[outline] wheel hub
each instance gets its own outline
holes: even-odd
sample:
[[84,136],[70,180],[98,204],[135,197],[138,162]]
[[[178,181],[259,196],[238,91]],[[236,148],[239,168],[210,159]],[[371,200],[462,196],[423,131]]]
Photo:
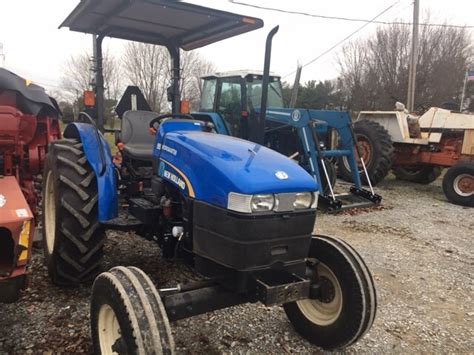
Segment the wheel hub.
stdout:
[[466,197],[470,196],[474,194],[474,178],[472,175],[468,174],[460,174],[460,175],[456,177],[453,183],[455,192],[459,195]]
[[357,145],[358,147],[358,151],[360,154],[359,158],[362,158],[366,164],[369,162],[372,156],[372,148],[370,143],[367,138],[359,136],[358,139]]
[[[363,159],[366,167],[370,164],[369,163],[372,158],[372,150],[373,152],[372,146],[369,140],[366,136],[358,135],[357,138],[357,148],[355,152],[355,160],[360,172],[362,171],[362,167],[361,158]],[[344,165],[347,170],[351,170],[349,164],[347,157],[342,157],[342,161]]]
[[321,276],[319,280],[320,286],[320,293],[319,300],[324,303],[329,303],[333,301],[335,297],[335,288],[333,284],[327,277],[323,276]]
[[334,274],[325,264],[321,262],[315,265],[315,269],[313,275],[317,276],[316,281],[319,286],[319,291],[317,299],[308,299],[297,301],[296,304],[305,317],[313,323],[322,326],[330,325],[336,321],[341,313],[343,304],[342,290],[338,280]]

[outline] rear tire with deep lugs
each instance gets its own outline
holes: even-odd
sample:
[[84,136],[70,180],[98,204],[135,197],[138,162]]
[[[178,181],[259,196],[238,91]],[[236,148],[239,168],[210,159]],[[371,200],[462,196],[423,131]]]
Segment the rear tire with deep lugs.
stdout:
[[98,220],[98,200],[97,183],[95,174],[84,153],[82,143],[76,139],[63,139],[52,143],[46,159],[43,182],[43,220],[44,232],[43,245],[45,260],[51,280],[58,285],[74,285],[85,282],[92,281],[100,271],[100,265],[103,254],[103,245],[105,241],[105,233]]

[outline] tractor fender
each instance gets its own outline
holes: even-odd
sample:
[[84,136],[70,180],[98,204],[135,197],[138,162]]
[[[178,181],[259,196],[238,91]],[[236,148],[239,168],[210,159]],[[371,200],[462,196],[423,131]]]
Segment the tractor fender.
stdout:
[[101,223],[118,217],[118,208],[117,185],[114,167],[110,148],[102,133],[97,130],[93,125],[85,123],[71,123],[65,128],[64,135],[65,138],[75,138],[80,140],[83,145],[83,150],[88,162],[91,166],[95,173],[97,181],[98,193],[98,218]]

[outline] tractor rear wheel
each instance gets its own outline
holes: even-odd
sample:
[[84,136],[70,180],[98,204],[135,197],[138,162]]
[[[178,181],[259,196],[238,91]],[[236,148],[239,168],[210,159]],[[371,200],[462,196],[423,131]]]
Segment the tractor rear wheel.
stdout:
[[[394,150],[390,135],[386,129],[376,122],[367,120],[361,120],[354,123],[354,132],[357,139],[358,150],[364,160],[371,183],[375,185],[382,181],[389,172],[392,165],[392,156]],[[346,156],[339,159],[338,170],[340,177],[347,181],[353,181],[351,171]],[[359,164],[359,172],[362,183],[367,184],[367,180],[361,164]],[[356,157],[357,161],[360,158]],[[358,154],[356,150],[356,155]]]
[[454,204],[471,207],[474,207],[474,163],[460,163],[448,169],[443,179],[442,185],[444,193],[449,201]]
[[160,297],[154,285],[147,275],[139,269],[134,267],[116,267],[107,272],[100,274],[94,282],[92,290],[91,307],[91,325],[94,350],[95,354],[174,354],[174,343],[168,318]]
[[394,174],[398,180],[408,181],[416,183],[425,184],[429,184],[434,181],[440,176],[442,172],[442,168],[438,166],[421,165],[417,166],[397,166],[392,169]]
[[370,328],[375,318],[377,302],[375,289],[372,277],[366,265],[358,253],[344,241],[335,238],[323,236],[314,236],[311,242],[308,261],[308,273],[313,281],[319,285],[319,294],[317,298],[301,300],[284,305],[285,312],[297,332],[310,342],[324,349],[341,349],[354,343],[364,335]]
[[51,280],[54,284],[62,286],[73,285],[93,280],[100,271],[100,264],[103,254],[103,245],[105,241],[105,234],[98,221],[98,202],[97,183],[94,172],[86,159],[81,142],[75,139],[63,139],[52,143],[48,154],[46,158],[43,182],[43,211],[42,215],[44,230],[43,247],[45,260]]

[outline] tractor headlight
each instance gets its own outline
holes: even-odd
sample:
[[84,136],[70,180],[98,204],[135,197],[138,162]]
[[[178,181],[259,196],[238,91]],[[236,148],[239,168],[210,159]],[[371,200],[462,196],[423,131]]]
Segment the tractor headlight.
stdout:
[[312,206],[313,198],[313,194],[309,192],[304,192],[302,193],[296,193],[295,198],[293,205],[294,209],[307,209],[311,207]]
[[308,209],[317,209],[319,192],[282,193],[274,195],[275,194],[262,194],[248,195],[231,192],[228,196],[228,200],[227,209],[243,213],[268,212],[272,211],[277,212],[290,212],[295,210]]
[[274,195],[268,194],[261,194],[257,195],[253,195],[251,202],[251,208],[252,212],[262,212],[269,211],[273,210],[275,204],[275,200]]

